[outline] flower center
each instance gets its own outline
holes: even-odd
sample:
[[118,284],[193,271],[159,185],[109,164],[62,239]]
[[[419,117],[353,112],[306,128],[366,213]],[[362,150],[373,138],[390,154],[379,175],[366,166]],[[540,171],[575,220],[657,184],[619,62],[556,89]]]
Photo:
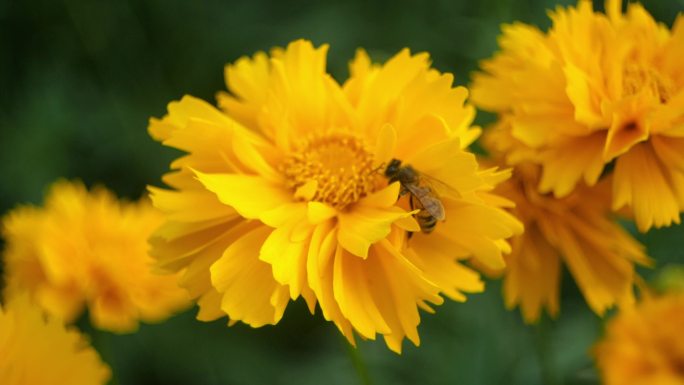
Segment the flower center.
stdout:
[[[348,133],[328,133],[321,135],[312,135],[304,139],[295,146],[296,150],[287,156],[281,168],[287,179],[288,186],[296,191],[296,195],[304,195],[305,199],[327,203],[336,208],[342,208],[349,204],[353,203],[378,189],[381,178],[377,168],[373,168],[373,155],[361,139]],[[315,192],[300,194],[299,189],[315,188]]]
[[642,91],[650,93],[652,95],[663,104],[668,102],[675,91],[675,87],[672,80],[662,75],[652,68],[633,64],[626,66],[623,70],[623,95],[628,96],[634,95]]

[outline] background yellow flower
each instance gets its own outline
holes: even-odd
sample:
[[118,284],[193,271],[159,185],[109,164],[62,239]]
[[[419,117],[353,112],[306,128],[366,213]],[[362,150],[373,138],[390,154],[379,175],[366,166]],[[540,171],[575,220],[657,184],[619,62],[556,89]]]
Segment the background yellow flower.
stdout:
[[101,360],[97,352],[89,345],[87,340],[75,329],[65,328],[61,321],[53,317],[46,318],[39,307],[31,303],[25,294],[10,298],[0,309],[0,383],[4,385],[95,385],[107,383],[111,375],[109,369]]
[[684,384],[684,335],[680,327],[684,324],[684,293],[672,293],[653,298],[646,298],[634,308],[625,309],[607,324],[604,337],[594,348],[595,359],[605,385],[671,385]]
[[[516,161],[513,170],[513,177],[499,185],[494,191],[516,204],[510,211],[525,224],[525,232],[511,239],[512,251],[506,258],[506,267],[502,271],[504,283],[504,297],[508,307],[520,306],[524,319],[528,322],[537,322],[543,308],[552,316],[557,316],[559,308],[562,266],[567,267],[591,309],[600,316],[615,305],[633,303],[633,284],[637,276],[633,264],[651,265],[651,260],[645,255],[644,247],[622,228],[610,209],[610,185],[604,181],[591,188],[583,184],[578,185],[571,194],[561,198],[538,192],[538,187],[542,167],[529,161]],[[511,131],[503,121],[485,135],[485,147],[499,162],[508,155],[512,157],[529,150],[511,135]]]
[[90,192],[79,182],[58,181],[51,188],[46,197],[44,207],[24,206],[15,209],[3,218],[3,234],[7,244],[4,253],[6,298],[26,290],[47,312],[68,322],[75,320],[87,306],[91,320],[96,327],[121,332],[135,330],[139,319],[150,322],[162,320],[189,304],[187,296],[176,284],[176,277],[156,275],[151,271],[152,260],[147,253],[147,238],[161,222],[161,215],[145,199],[137,203],[119,202],[111,193],[100,187]]
[[678,16],[671,32],[665,25],[657,23],[641,5],[634,3],[628,5],[627,13],[622,14],[620,0],[606,1],[607,14],[592,12],[592,2],[581,0],[576,7],[558,8],[550,14],[553,25],[546,34],[534,26],[521,23],[505,25],[499,41],[501,51],[481,64],[482,71],[473,77],[473,101],[478,107],[499,113],[501,118],[509,121],[512,135],[531,149],[528,159],[543,166],[539,187],[541,192],[552,192],[559,197],[567,196],[582,181],[592,187],[604,172],[612,175],[612,209],[618,210],[624,207],[631,210],[641,231],[680,222],[680,213],[684,208],[684,144],[682,128],[684,124],[684,17]]
[[[242,321],[254,327],[278,323],[289,301],[303,297],[312,313],[318,303],[324,315],[353,343],[352,329],[368,340],[380,333],[392,350],[399,352],[404,336],[418,345],[419,307],[429,311],[443,302],[441,294],[462,302],[465,292],[480,292],[484,287],[477,274],[459,261],[473,256],[493,268],[503,267],[502,251],[509,250],[505,239],[523,229],[517,220],[482,195],[492,189],[473,155],[463,150],[480,132],[471,125],[475,110],[465,104],[467,89],[452,86],[453,76],[432,70],[426,54],[412,55],[405,49],[381,66],[372,64],[364,51],[359,51],[350,66],[351,78],[341,86],[326,73],[326,44],[316,49],[309,41],[298,40],[283,48],[241,59],[226,68],[226,81],[231,94],[221,93],[218,99],[226,114],[190,96],[169,105],[169,114],[161,120],[152,119],[149,130],[154,138],[188,153],[171,164],[174,171],[163,179],[176,190],[151,189],[154,204],[167,214],[168,221],[155,235],[153,252],[162,267],[174,272],[186,268],[181,282],[200,303],[199,319],[208,320],[227,314],[232,322]],[[383,172],[393,158],[440,182],[432,187],[447,216],[430,234],[422,233],[414,215],[421,205],[407,193],[397,203],[401,183],[389,183]]]

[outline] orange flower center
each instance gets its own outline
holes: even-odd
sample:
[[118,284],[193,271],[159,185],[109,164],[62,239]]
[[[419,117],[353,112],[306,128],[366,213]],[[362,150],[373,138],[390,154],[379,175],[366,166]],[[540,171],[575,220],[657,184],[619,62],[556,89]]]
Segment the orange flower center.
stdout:
[[628,96],[634,95],[641,92],[649,92],[655,99],[664,104],[668,102],[675,91],[675,87],[673,81],[652,68],[634,64],[626,66],[623,70],[623,95]]
[[307,200],[323,202],[339,209],[355,202],[378,189],[381,176],[377,168],[373,168],[373,155],[368,149],[364,141],[357,137],[348,133],[329,133],[324,135],[316,134],[310,135],[295,146],[295,150],[287,156],[281,170],[286,177],[288,186],[294,190],[295,194]]

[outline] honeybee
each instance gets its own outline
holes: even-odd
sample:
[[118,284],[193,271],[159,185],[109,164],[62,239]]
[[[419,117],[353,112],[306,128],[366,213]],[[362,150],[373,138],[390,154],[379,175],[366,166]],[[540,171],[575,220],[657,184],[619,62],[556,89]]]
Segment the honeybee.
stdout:
[[409,165],[402,166],[400,160],[396,159],[392,159],[386,168],[384,174],[388,179],[390,183],[395,182],[399,182],[401,186],[400,195],[410,193],[409,202],[411,209],[418,209],[420,210],[414,215],[423,233],[429,233],[433,231],[437,222],[445,219],[445,210],[443,205],[439,198],[431,187],[425,183],[422,175]]

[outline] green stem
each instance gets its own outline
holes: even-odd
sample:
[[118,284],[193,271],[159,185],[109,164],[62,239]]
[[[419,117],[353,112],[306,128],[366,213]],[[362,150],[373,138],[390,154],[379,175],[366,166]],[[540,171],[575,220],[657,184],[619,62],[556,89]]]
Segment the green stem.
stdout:
[[359,349],[352,346],[345,338],[343,343],[344,343],[346,347],[348,355],[357,374],[362,385],[372,385],[368,371],[367,367],[361,356]]

